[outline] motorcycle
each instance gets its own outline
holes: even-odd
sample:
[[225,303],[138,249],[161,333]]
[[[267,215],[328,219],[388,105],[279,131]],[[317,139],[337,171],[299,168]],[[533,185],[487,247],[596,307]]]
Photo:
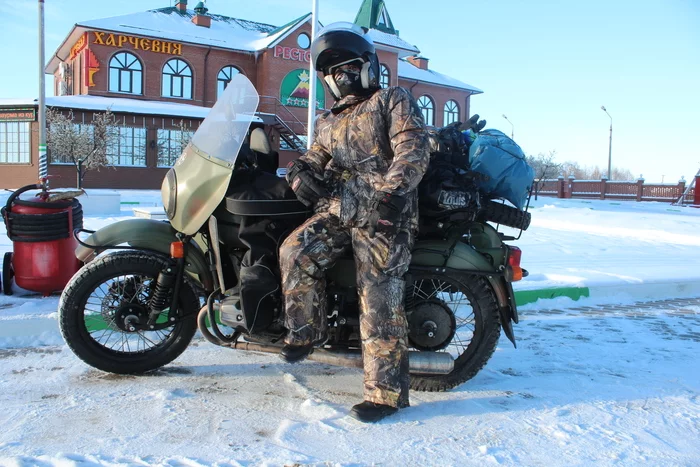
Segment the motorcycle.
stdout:
[[[312,214],[294,197],[285,180],[273,173],[277,165],[263,129],[248,130],[254,122],[259,97],[251,82],[240,73],[233,79],[163,182],[162,197],[168,220],[132,219],[118,222],[83,237],[75,254],[85,264],[63,291],[59,307],[60,327],[65,342],[82,361],[102,371],[120,374],[140,374],[167,365],[185,351],[198,329],[206,340],[218,346],[244,351],[279,353],[285,335],[283,306],[276,252],[283,239]],[[461,208],[451,197],[451,208],[423,215],[406,282],[405,306],[409,329],[411,389],[423,391],[446,391],[470,379],[482,369],[496,349],[502,328],[514,346],[513,323],[519,322],[512,284],[528,273],[520,267],[521,251],[503,242],[516,239],[499,233],[487,220],[507,219],[514,209],[483,198],[478,210]],[[326,271],[328,341],[310,355],[309,360],[335,365],[362,367],[359,325],[359,309],[353,256],[350,252]]]

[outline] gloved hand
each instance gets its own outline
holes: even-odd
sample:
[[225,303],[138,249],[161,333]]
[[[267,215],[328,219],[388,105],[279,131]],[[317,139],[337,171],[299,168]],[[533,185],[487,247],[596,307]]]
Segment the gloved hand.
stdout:
[[487,122],[484,120],[479,120],[480,116],[478,114],[474,114],[466,123],[463,124],[462,129],[463,131],[468,130],[472,130],[475,134],[480,132],[485,127]]
[[377,231],[388,236],[393,236],[398,232],[399,224],[403,210],[406,204],[406,200],[403,196],[395,195],[385,192],[377,192],[377,193],[371,205],[371,212],[368,219],[367,225],[370,238],[374,238]]
[[298,199],[304,204],[309,207],[314,206],[321,198],[330,197],[329,193],[323,185],[321,179],[306,161],[298,159],[288,164],[286,178]]

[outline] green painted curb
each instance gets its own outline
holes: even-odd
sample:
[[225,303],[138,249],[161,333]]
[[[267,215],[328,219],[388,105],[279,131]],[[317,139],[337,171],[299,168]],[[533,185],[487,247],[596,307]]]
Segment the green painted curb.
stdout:
[[590,297],[590,290],[586,287],[563,287],[561,288],[556,288],[533,290],[515,291],[515,297],[517,306],[521,306],[535,302],[539,299],[552,299],[558,297],[568,297],[574,300],[578,300],[583,297]]
[[126,205],[138,205],[141,203],[139,202],[122,202],[119,204]]

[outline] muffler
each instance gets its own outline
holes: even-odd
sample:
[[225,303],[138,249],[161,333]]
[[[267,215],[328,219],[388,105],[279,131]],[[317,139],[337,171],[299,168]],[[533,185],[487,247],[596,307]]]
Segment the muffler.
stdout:
[[[427,375],[445,375],[451,373],[454,368],[454,359],[450,354],[443,352],[423,352],[409,351],[409,373]],[[198,327],[204,338],[215,345],[246,351],[279,354],[282,347],[281,345],[265,344],[241,341],[234,337],[235,342],[225,341],[213,335],[206,326],[207,306],[204,306],[200,311],[198,318]],[[363,368],[362,355],[360,351],[335,351],[317,348],[306,358],[309,360],[335,366]]]
[[[450,354],[442,352],[423,352],[409,351],[409,372],[412,374],[435,375],[443,375],[448,374],[454,370],[454,359]],[[361,351],[354,352],[350,351],[342,352],[316,348],[307,358],[309,360],[330,365],[348,367],[363,368],[363,361]],[[244,342],[237,342],[234,344],[228,344],[229,347],[239,350],[258,352],[279,354],[282,346]]]

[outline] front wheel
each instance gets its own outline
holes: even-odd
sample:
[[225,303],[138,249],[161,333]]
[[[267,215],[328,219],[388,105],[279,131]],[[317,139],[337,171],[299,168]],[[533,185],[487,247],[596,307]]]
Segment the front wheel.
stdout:
[[455,360],[453,371],[446,375],[411,375],[411,389],[421,391],[446,391],[474,377],[485,365],[496,349],[500,335],[500,315],[497,301],[491,286],[484,276],[464,274],[445,275],[429,273],[412,273],[412,281],[407,285],[406,302],[406,311],[409,327],[409,344],[414,350],[445,352],[450,353]]
[[162,367],[177,358],[188,346],[196,331],[196,315],[199,308],[199,299],[188,282],[183,282],[178,299],[177,313],[171,313],[168,307],[161,313],[152,328],[146,325],[150,311],[149,303],[153,295],[159,273],[171,267],[167,259],[151,254],[130,251],[109,254],[95,260],[79,271],[71,280],[62,294],[59,306],[59,316],[61,332],[65,341],[74,353],[87,364],[103,371],[120,374],[138,374]]

